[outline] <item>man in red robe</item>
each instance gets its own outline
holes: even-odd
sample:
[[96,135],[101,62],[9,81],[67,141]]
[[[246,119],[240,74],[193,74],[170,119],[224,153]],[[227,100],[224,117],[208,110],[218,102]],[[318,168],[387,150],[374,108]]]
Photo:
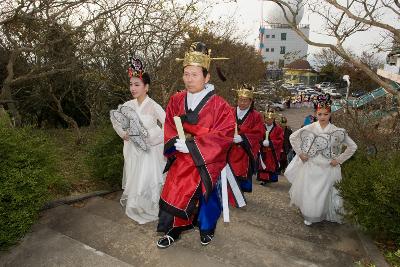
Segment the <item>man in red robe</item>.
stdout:
[[236,179],[238,180],[241,190],[245,192],[252,192],[252,176],[256,171],[256,162],[258,154],[260,150],[260,143],[262,140],[265,132],[264,123],[262,115],[253,108],[254,88],[251,86],[245,84],[237,90],[238,98],[238,104],[233,111],[236,115],[236,123],[237,127],[235,132],[234,141],[228,152],[228,163]]
[[[157,243],[158,248],[167,248],[180,237],[181,231],[192,228],[195,223],[200,227],[200,240],[202,245],[208,245],[214,236],[215,227],[222,210],[216,185],[219,179],[222,170],[226,164],[227,152],[234,136],[235,119],[230,106],[224,99],[215,94],[214,86],[208,83],[210,76],[208,72],[211,59],[207,47],[202,43],[194,43],[186,54],[183,63],[183,80],[187,89],[177,93],[171,97],[166,109],[166,118],[164,128],[164,154],[168,159],[167,168],[168,172],[160,198],[159,224],[156,230],[165,234]],[[174,116],[180,117],[186,137],[186,141],[179,139],[177,128],[174,122]]]
[[262,148],[261,148],[259,161],[260,161],[257,180],[261,181],[261,185],[265,185],[269,182],[278,182],[278,172],[280,156],[282,149],[284,137],[284,133],[282,128],[275,122],[275,112],[269,111],[264,113],[265,131],[264,141],[262,141]]

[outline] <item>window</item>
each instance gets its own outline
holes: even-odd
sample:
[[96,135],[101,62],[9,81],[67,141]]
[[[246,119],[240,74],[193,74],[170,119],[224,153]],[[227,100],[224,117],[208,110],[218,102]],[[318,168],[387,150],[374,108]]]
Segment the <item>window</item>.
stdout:
[[266,35],[266,38],[270,38],[270,35]]
[[282,59],[280,59],[278,65],[280,68],[284,67],[284,60]]
[[274,48],[271,48],[271,52],[274,52]]
[[271,38],[275,38],[275,37],[274,33],[271,37]]
[[266,48],[265,51],[268,52],[269,52],[269,48]]
[[281,40],[286,40],[287,34],[285,33],[281,33]]
[[285,54],[285,46],[281,46],[280,49],[280,54]]

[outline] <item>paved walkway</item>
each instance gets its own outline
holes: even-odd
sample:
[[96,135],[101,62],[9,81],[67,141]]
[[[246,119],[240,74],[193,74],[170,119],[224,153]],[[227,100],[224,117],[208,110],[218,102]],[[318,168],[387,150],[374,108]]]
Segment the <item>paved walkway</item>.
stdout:
[[[155,243],[159,236],[155,233],[156,222],[140,225],[126,217],[118,201],[121,191],[104,197],[97,197],[72,205],[63,205],[43,212],[39,221],[21,243],[9,251],[0,255],[0,266],[94,266],[98,267],[107,266],[176,266],[244,266],[248,267],[269,266],[291,267],[306,266],[353,266],[356,260],[369,260],[355,229],[348,225],[339,225],[331,223],[319,223],[309,227],[304,225],[302,217],[298,210],[289,206],[288,192],[290,185],[284,177],[280,177],[279,182],[263,187],[254,182],[254,192],[246,195],[249,204],[244,209],[231,209],[231,223],[223,223],[221,219],[218,224],[215,237],[211,244],[205,247],[201,246],[198,231],[194,230],[189,231],[170,248],[163,250],[157,249]],[[293,128],[299,127],[310,110],[295,109],[284,112]],[[299,124],[297,117],[302,118]]]

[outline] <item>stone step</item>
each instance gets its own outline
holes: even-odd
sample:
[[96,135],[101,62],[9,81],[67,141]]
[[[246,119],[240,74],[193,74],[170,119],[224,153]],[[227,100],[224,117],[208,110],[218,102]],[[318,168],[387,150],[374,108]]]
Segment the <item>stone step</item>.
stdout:
[[19,267],[19,266],[40,267],[48,267],[52,266],[65,267],[77,266],[94,267],[107,267],[111,266],[126,267],[133,266],[93,248],[76,240],[43,226],[40,226],[33,229],[31,233],[27,234],[19,245],[14,248],[0,257],[0,266]]
[[[127,223],[116,219],[112,220],[91,213],[83,208],[74,208],[61,205],[42,217],[41,222],[51,228],[80,241],[132,265],[153,266],[276,266],[317,266],[313,262],[283,254],[278,251],[267,251],[251,242],[238,240],[231,241],[229,232],[221,232],[209,246],[205,247],[200,245],[198,231],[189,231],[173,246],[166,250],[157,249],[155,242],[158,238],[153,224],[138,225],[134,222]],[[118,203],[106,200],[102,203],[104,210],[107,210],[105,203],[112,204]],[[90,210],[94,210],[94,203]]]
[[305,226],[300,215],[298,215],[297,221],[294,223],[289,220],[279,219],[270,216],[271,212],[269,211],[264,213],[258,209],[253,209],[249,207],[247,210],[232,210],[231,217],[231,223],[251,225],[263,229],[264,232],[269,233],[275,233],[293,237],[302,240],[316,244],[327,249],[332,249],[347,253],[356,258],[361,258],[365,253],[357,234],[353,227],[346,225],[342,225],[326,222],[315,224],[311,226]]
[[[355,258],[362,258],[366,254],[362,246],[356,231],[352,226],[345,224],[341,225],[334,223],[325,222],[314,224],[310,227],[305,226],[300,212],[297,208],[288,206],[290,201],[288,192],[290,188],[290,184],[284,176],[280,176],[279,183],[271,183],[266,186],[261,186],[253,178],[253,193],[245,194],[248,204],[245,208],[239,209],[231,209],[231,219],[238,224],[244,224],[248,223],[257,227],[262,227],[267,233],[276,233],[286,235],[317,244],[326,248],[340,251],[348,254]],[[115,205],[106,210],[97,209],[103,213],[97,215],[104,216],[111,214],[118,210],[123,213],[123,210]],[[104,197],[118,202],[122,191],[108,195]],[[113,215],[107,218],[122,218]],[[126,216],[122,216],[126,221],[130,221]],[[155,223],[154,226],[150,231],[156,228]]]
[[[270,251],[283,251],[281,247],[287,248],[286,254],[291,255],[299,251],[302,256],[306,255],[308,260],[312,261],[315,255],[318,251],[322,251],[325,256],[319,258],[320,260],[333,262],[333,267],[335,263],[340,264],[344,259],[351,263],[353,258],[346,254],[342,255],[344,250],[339,249],[340,247],[329,244],[335,250],[331,251],[329,246],[324,246],[327,244],[321,241],[314,245],[308,235],[303,235],[303,240],[289,235],[288,232],[278,232],[274,230],[274,224],[269,227],[273,230],[268,229],[268,225],[271,223],[268,218],[264,218],[262,223],[266,228],[253,223],[252,219],[256,218],[253,212],[251,217],[247,213],[237,209],[232,211],[233,221],[229,224],[224,224],[220,219],[217,229],[219,237],[220,228],[224,230],[221,235],[230,239],[226,242],[229,247],[229,243],[241,243],[244,239],[249,237],[242,232],[247,231],[252,228],[254,233],[249,236],[257,236],[255,240],[261,242],[253,242],[256,251],[259,245],[264,246],[263,243],[274,243],[278,240],[277,247],[272,246],[268,246]],[[89,200],[82,209],[86,211],[109,219],[121,223],[133,223],[123,212],[120,205],[116,202],[100,198]],[[139,226],[150,233],[156,228],[156,223],[152,223]],[[231,247],[227,248],[223,246],[218,246],[222,248],[221,253],[223,254],[233,249]],[[234,241],[231,240],[238,232],[239,234]],[[188,247],[193,246],[192,240],[187,245]],[[304,228],[312,233],[308,227],[301,225]],[[250,237],[250,241],[247,241],[247,247],[252,240]],[[194,240],[199,239],[195,235]],[[297,244],[291,247],[290,244]],[[303,248],[307,251],[302,252]],[[236,213],[240,213],[238,217]]]
[[[282,254],[286,255],[290,255],[295,258],[302,259],[315,263],[318,266],[352,266],[358,258],[354,258],[353,256],[335,249],[330,249],[325,246],[284,234],[273,232],[268,232],[263,228],[255,225],[247,224],[244,226],[240,223],[233,221],[229,226],[229,231],[230,239],[239,242],[243,240],[250,242],[254,245],[261,248],[266,251],[278,251]],[[247,235],[242,235],[243,229],[244,227]]]
[[262,228],[269,232],[275,232],[288,235],[318,244],[326,246],[327,248],[336,249],[347,253],[355,257],[361,257],[365,254],[356,231],[352,226],[345,224],[340,225],[335,223],[323,222],[314,224],[310,227],[305,226],[303,222],[303,218],[300,212],[297,208],[288,206],[290,201],[288,192],[282,192],[273,187],[283,187],[288,183],[285,178],[276,183],[272,183],[269,187],[259,186],[255,186],[252,193],[246,195],[248,204],[245,208],[232,210],[240,222],[245,221]]

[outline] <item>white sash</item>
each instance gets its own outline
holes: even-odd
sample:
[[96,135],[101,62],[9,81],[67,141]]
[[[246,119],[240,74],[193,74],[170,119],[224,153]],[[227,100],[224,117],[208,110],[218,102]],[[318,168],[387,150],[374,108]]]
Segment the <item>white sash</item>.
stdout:
[[228,192],[228,182],[233,194],[239,207],[242,207],[246,205],[246,203],[243,195],[238,184],[237,183],[231,169],[228,164],[223,168],[221,172],[221,176],[222,196],[223,216],[224,222],[229,222],[229,213]]

